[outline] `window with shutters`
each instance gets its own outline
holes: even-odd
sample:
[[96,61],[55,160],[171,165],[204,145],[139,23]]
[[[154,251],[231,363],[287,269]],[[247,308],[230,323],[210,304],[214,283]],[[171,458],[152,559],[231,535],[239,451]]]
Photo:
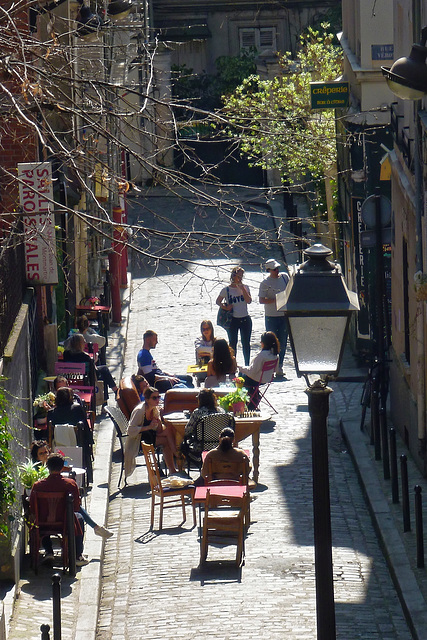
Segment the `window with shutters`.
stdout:
[[264,27],[260,28],[240,28],[239,30],[240,48],[246,50],[254,48],[258,51],[261,51],[269,49],[276,50],[276,31],[275,27]]

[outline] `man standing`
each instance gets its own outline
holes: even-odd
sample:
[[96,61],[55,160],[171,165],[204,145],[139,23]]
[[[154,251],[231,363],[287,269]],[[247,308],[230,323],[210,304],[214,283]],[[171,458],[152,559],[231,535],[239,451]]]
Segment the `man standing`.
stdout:
[[139,352],[137,358],[138,368],[138,374],[144,376],[150,386],[154,386],[162,393],[177,385],[191,387],[193,387],[192,377],[188,375],[174,375],[166,373],[159,369],[149,350],[156,348],[158,341],[157,334],[151,330],[147,330],[143,336],[143,347]]
[[265,264],[265,270],[270,274],[261,282],[259,290],[259,303],[265,305],[265,330],[274,332],[280,343],[280,348],[278,368],[276,374],[277,377],[284,377],[283,362],[287,344],[288,330],[288,321],[283,311],[278,311],[276,304],[276,294],[282,291],[284,291],[289,281],[289,277],[287,273],[279,272],[280,263],[273,259],[269,259]]

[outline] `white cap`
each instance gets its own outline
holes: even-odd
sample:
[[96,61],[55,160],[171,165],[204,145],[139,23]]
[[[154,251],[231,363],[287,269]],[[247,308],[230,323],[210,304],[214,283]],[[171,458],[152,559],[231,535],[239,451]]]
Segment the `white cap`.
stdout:
[[266,261],[265,265],[265,269],[266,271],[273,270],[280,267],[280,263],[278,262],[274,259],[270,259]]

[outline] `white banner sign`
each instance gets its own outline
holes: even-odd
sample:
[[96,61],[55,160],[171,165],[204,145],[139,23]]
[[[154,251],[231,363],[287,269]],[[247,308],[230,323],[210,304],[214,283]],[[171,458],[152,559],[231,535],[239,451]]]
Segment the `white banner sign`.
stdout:
[[34,285],[58,284],[54,216],[51,212],[53,196],[52,175],[52,169],[50,161],[40,163],[19,163],[18,168],[20,203],[24,214],[23,219],[25,238],[25,250],[27,283]]

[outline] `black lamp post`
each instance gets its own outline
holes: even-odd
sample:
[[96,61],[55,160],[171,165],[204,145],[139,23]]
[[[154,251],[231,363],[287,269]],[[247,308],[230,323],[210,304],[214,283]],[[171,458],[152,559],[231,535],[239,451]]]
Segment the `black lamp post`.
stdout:
[[386,77],[388,86],[393,93],[402,99],[411,100],[417,100],[423,98],[427,93],[427,68],[426,64],[427,52],[426,41],[427,43],[427,27],[423,27],[421,41],[419,44],[413,44],[411,52],[408,57],[403,57],[394,62],[391,68],[385,67],[381,67],[382,73]]
[[303,251],[308,260],[294,269],[286,290],[276,295],[277,308],[285,311],[289,321],[289,334],[297,375],[306,377],[307,383],[308,406],[311,420],[314,530],[316,588],[317,640],[333,640],[336,636],[333,579],[328,460],[327,421],[329,410],[329,395],[332,390],[326,386],[326,380],[319,380],[310,385],[308,374],[336,375],[339,371],[344,345],[345,336],[352,312],[359,310],[357,295],[347,289],[339,266],[328,261],[333,252],[319,243]]

